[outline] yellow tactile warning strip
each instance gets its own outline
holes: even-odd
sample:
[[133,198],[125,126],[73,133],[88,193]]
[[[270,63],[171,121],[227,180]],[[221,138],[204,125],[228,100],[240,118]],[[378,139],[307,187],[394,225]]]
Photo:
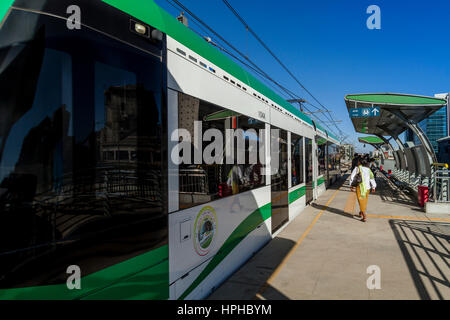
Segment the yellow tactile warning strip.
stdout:
[[325,208],[320,211],[305,231],[300,238],[287,254],[276,269],[274,271],[267,281],[261,287],[256,295],[256,297],[260,299],[265,299],[261,295],[267,288],[278,274],[294,252],[306,237],[320,217],[326,210],[339,191],[339,189],[337,189],[325,205]]
[[[269,278],[261,287],[255,297],[259,299],[266,300],[262,295],[267,288],[276,277],[287,262],[291,256],[303,241],[309,233],[322,214],[326,211],[328,207],[335,197],[340,190],[340,188],[335,191],[331,197],[325,205],[325,208],[320,211],[296,243],[287,254]],[[413,217],[391,216],[383,215],[367,214],[367,217],[378,218],[396,219],[407,220],[422,220],[435,221],[450,222],[450,219],[440,218],[418,217]],[[352,215],[355,209],[356,201],[356,192],[350,192],[346,203],[344,211]]]
[[413,217],[395,216],[381,215],[367,214],[367,217],[380,218],[394,219],[407,220],[424,220],[437,221],[450,222],[450,219],[440,218],[421,217]]
[[354,192],[350,192],[344,209],[344,212],[349,214],[352,215],[353,215],[355,209],[356,199],[356,193]]

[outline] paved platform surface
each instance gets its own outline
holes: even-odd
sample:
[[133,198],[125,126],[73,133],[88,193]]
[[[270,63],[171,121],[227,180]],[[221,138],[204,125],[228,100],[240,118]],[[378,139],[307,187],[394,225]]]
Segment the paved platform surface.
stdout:
[[[359,209],[354,192],[350,192],[348,184],[348,175],[325,192],[322,196],[309,206],[276,237],[254,256],[239,270],[210,295],[209,299],[231,299],[236,300],[267,299],[293,299],[297,300],[320,299],[349,299],[353,300],[386,299],[450,299],[450,215],[425,215],[424,211],[411,199],[399,190],[381,174],[377,173],[378,190],[369,197],[367,222],[362,222],[358,216]],[[380,269],[380,289],[369,289],[367,282],[373,271],[369,275],[367,268],[374,265]]]

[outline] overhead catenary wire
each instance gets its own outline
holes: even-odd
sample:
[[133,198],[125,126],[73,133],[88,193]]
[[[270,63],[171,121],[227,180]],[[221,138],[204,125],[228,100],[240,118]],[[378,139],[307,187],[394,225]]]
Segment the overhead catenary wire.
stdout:
[[[261,76],[266,78],[286,93],[287,93],[286,88],[282,86],[276,81],[273,79],[258,66],[245,55],[221,36],[208,25],[199,18],[191,11],[177,0],[167,0],[168,3],[174,7],[187,13],[194,19],[194,23],[198,26],[205,32],[205,29],[201,25],[206,28],[219,39],[246,60],[249,62],[246,63],[227,50],[223,46],[219,46],[215,43],[210,41],[209,42],[225,52],[235,59]],[[206,40],[205,36],[201,34],[192,28],[189,28]],[[197,20],[200,25],[195,22]]]
[[[284,92],[284,94],[290,98],[300,98],[299,96],[283,86],[271,77],[255,63],[223,37],[214,30],[178,0],[165,0],[175,8],[184,12],[191,16],[195,25],[199,27],[206,34],[210,33],[217,37],[222,44],[220,46],[207,36],[203,35],[191,27],[190,29],[213,45],[226,53],[243,65],[256,73],[256,75],[262,79],[266,79]],[[223,44],[231,48],[236,53],[243,58],[243,60],[225,48]],[[312,113],[311,116],[321,123],[324,121]],[[338,135],[327,125],[323,123],[333,134]],[[311,104],[309,104],[315,108],[319,108]],[[247,62],[243,61],[244,58]],[[338,130],[340,132],[339,127]]]
[[[327,111],[330,112],[314,95],[310,92],[286,66],[278,57],[265,43],[248,24],[237,11],[237,10],[232,7],[230,3],[226,0],[222,0],[224,3],[230,10],[240,21],[244,26],[246,30],[252,34],[255,38],[270,54],[282,67],[297,83],[303,89],[323,108]],[[341,131],[335,123],[335,127],[341,132]],[[332,121],[334,119],[329,119]]]
[[222,0],[225,4],[232,12],[241,22],[244,26],[246,30],[248,30],[255,38],[270,54],[295,81],[320,105],[325,109],[327,109],[326,107],[321,104],[313,94],[309,91],[285,65],[277,56],[252,29],[241,16],[230,4],[227,0]]
[[[243,61],[227,50],[223,46],[219,46],[215,43],[211,41],[207,41],[209,42],[225,52],[238,61],[255,72],[259,75],[267,79],[278,87],[291,97],[291,93],[289,93],[285,87],[281,85],[271,77],[263,70],[251,60],[244,54],[232,45],[215,31],[209,26],[194,14],[186,7],[177,0],[167,0],[168,3],[179,10],[183,10],[190,15],[193,19],[197,21],[204,26],[212,33],[228,46],[236,52],[242,57],[250,63],[248,64]],[[192,28],[189,28],[199,35],[207,40],[204,35],[202,35],[198,32]],[[205,33],[205,29],[198,24],[194,20],[194,24],[198,25]]]
[[[172,2],[173,2],[183,11],[189,14],[193,19],[197,21],[206,28],[213,34],[217,37],[233,50],[250,63],[253,66],[250,66],[239,59],[234,55],[227,51],[228,54],[241,63],[268,79],[289,95],[291,98],[299,96],[290,91],[273,79],[253,62],[249,59],[247,55],[245,55],[232,45],[202,20],[198,17],[178,0],[167,0],[172,6],[176,6]],[[326,125],[327,128],[334,134],[336,134],[330,127]],[[316,117],[319,122],[323,121]],[[224,49],[223,47],[219,47],[219,49]]]

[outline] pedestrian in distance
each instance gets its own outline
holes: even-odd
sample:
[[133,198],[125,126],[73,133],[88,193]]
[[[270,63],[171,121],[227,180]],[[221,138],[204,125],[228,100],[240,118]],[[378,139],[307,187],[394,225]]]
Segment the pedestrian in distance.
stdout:
[[362,221],[366,222],[367,217],[366,212],[368,198],[370,191],[375,192],[376,188],[376,182],[373,173],[369,167],[369,162],[365,159],[361,159],[358,164],[358,166],[354,168],[351,175],[350,180],[351,191],[354,192],[356,188],[356,193],[358,202],[360,209],[359,216],[362,217]]
[[353,173],[354,168],[357,167],[359,159],[359,154],[357,153],[355,153],[352,160],[352,165],[351,170]]

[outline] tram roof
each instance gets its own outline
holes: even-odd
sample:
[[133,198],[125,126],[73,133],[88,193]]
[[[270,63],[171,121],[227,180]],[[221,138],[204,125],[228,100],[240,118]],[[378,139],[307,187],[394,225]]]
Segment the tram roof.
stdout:
[[405,118],[413,121],[417,123],[423,120],[441,108],[446,104],[446,100],[437,98],[424,96],[392,93],[371,93],[367,94],[350,94],[345,96],[345,100],[349,114],[353,108],[361,108],[380,107],[380,113],[378,116],[366,117],[351,117],[354,127],[357,132],[378,135],[387,136],[398,135],[405,131],[408,127],[406,123],[393,113],[399,113]]
[[[210,61],[236,78],[256,90],[281,106],[307,123],[313,126],[311,118],[298,110],[285,100],[228,57],[222,53],[181,23],[160,7],[152,0],[143,1],[141,0],[101,0],[104,2],[139,19],[144,22],[155,27]],[[339,141],[337,137],[327,131],[320,125],[316,124],[317,128],[335,140]]]

